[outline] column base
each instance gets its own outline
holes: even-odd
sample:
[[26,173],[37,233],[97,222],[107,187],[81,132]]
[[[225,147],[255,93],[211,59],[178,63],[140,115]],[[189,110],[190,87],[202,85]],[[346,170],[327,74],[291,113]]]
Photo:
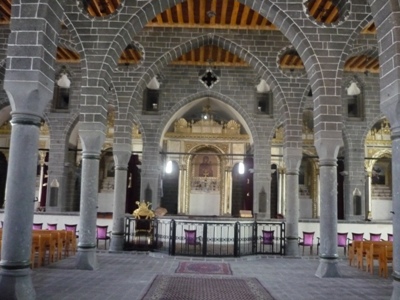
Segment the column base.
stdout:
[[393,288],[391,298],[391,300],[395,300],[400,299],[400,278],[397,278],[396,274],[394,272],[393,274]]
[[30,269],[18,270],[8,270],[2,269],[0,272],[0,291],[1,299],[20,300],[32,300],[36,299],[36,294],[33,285],[31,275],[32,271]]
[[77,259],[76,264],[76,268],[82,270],[97,270],[99,266],[98,265],[96,250],[96,248],[84,249],[78,247]]
[[109,252],[119,252],[124,250],[124,237],[125,236],[121,235],[112,234],[110,245]]
[[338,259],[336,258],[328,259],[320,258],[320,263],[315,275],[320,278],[329,278],[342,277],[342,276],[339,271],[338,266]]
[[297,236],[296,238],[287,237],[287,242],[286,244],[285,255],[288,256],[300,257],[299,252],[298,240]]

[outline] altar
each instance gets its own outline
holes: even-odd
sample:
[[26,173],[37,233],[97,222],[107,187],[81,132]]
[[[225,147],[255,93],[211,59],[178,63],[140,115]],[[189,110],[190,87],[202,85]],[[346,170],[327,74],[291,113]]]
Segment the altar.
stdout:
[[220,193],[216,192],[212,193],[191,193],[190,197],[189,210],[189,215],[215,216],[220,216]]

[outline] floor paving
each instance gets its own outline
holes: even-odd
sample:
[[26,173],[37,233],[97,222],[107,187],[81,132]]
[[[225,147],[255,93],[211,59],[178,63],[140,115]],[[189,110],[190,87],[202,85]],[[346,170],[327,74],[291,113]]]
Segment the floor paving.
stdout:
[[235,258],[210,258],[174,257],[159,253],[133,252],[110,253],[106,251],[99,251],[97,255],[99,267],[96,271],[79,270],[75,268],[76,257],[69,257],[52,264],[33,270],[32,277],[37,299],[42,300],[84,300],[88,299],[111,300],[132,300],[141,299],[157,274],[174,274],[180,261],[221,261],[229,263],[233,274],[224,276],[250,277],[257,278],[276,300],[327,300],[348,300],[378,300],[390,299],[392,290],[392,279],[379,277],[376,269],[374,275],[348,265],[346,258],[340,258],[338,264],[342,278],[319,278],[314,275],[320,262],[317,256],[304,256],[297,258],[274,256],[258,256]]

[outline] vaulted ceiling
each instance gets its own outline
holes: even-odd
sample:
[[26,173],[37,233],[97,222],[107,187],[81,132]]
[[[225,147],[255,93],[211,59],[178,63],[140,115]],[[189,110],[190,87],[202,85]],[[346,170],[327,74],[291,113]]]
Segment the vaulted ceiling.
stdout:
[[[187,0],[161,13],[148,23],[146,27],[216,28],[220,29],[251,30],[276,30],[275,26],[268,20],[250,8],[235,0]],[[211,63],[215,66],[243,66],[248,65],[237,56],[221,48],[214,46],[204,46],[187,52],[172,63],[178,65],[207,65]],[[335,5],[333,0],[310,0],[306,2],[309,14],[319,22],[330,23],[335,22],[339,16],[339,10]],[[345,65],[345,70],[352,72],[368,72],[375,73],[379,72],[379,63],[377,55],[371,56],[361,54],[348,59]],[[121,4],[121,0],[81,0],[88,14],[94,17],[103,17],[115,12]],[[303,69],[304,65],[297,53],[292,51],[283,55],[280,60],[281,69]],[[139,50],[129,45],[118,60],[120,64],[128,65],[137,64],[141,59],[142,55]],[[79,53],[58,46],[57,53],[57,61],[67,63],[79,62]],[[8,24],[10,20],[12,0],[0,0],[0,24]],[[375,34],[376,30],[374,23],[370,23],[363,30],[363,34]]]

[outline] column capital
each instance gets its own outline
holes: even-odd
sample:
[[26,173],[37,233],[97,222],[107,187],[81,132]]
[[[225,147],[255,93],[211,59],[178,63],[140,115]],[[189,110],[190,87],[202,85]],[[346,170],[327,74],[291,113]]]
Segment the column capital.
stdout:
[[113,153],[116,169],[126,168],[129,162],[132,153],[131,146],[132,145],[126,144],[114,144],[113,147]]
[[316,148],[320,161],[324,161],[333,160],[336,162],[338,153],[341,146],[342,148],[343,144],[343,139],[341,138],[335,137],[331,138],[327,137],[319,137],[321,138],[315,140],[314,144]]
[[302,157],[302,149],[300,148],[291,148],[285,147],[283,150],[283,155],[286,167],[286,174],[291,174],[293,173],[298,174]]
[[106,137],[105,130],[106,128],[104,124],[100,123],[84,123],[80,125],[79,134],[81,140],[82,146],[82,150],[83,156],[91,155],[100,156],[101,149]]

